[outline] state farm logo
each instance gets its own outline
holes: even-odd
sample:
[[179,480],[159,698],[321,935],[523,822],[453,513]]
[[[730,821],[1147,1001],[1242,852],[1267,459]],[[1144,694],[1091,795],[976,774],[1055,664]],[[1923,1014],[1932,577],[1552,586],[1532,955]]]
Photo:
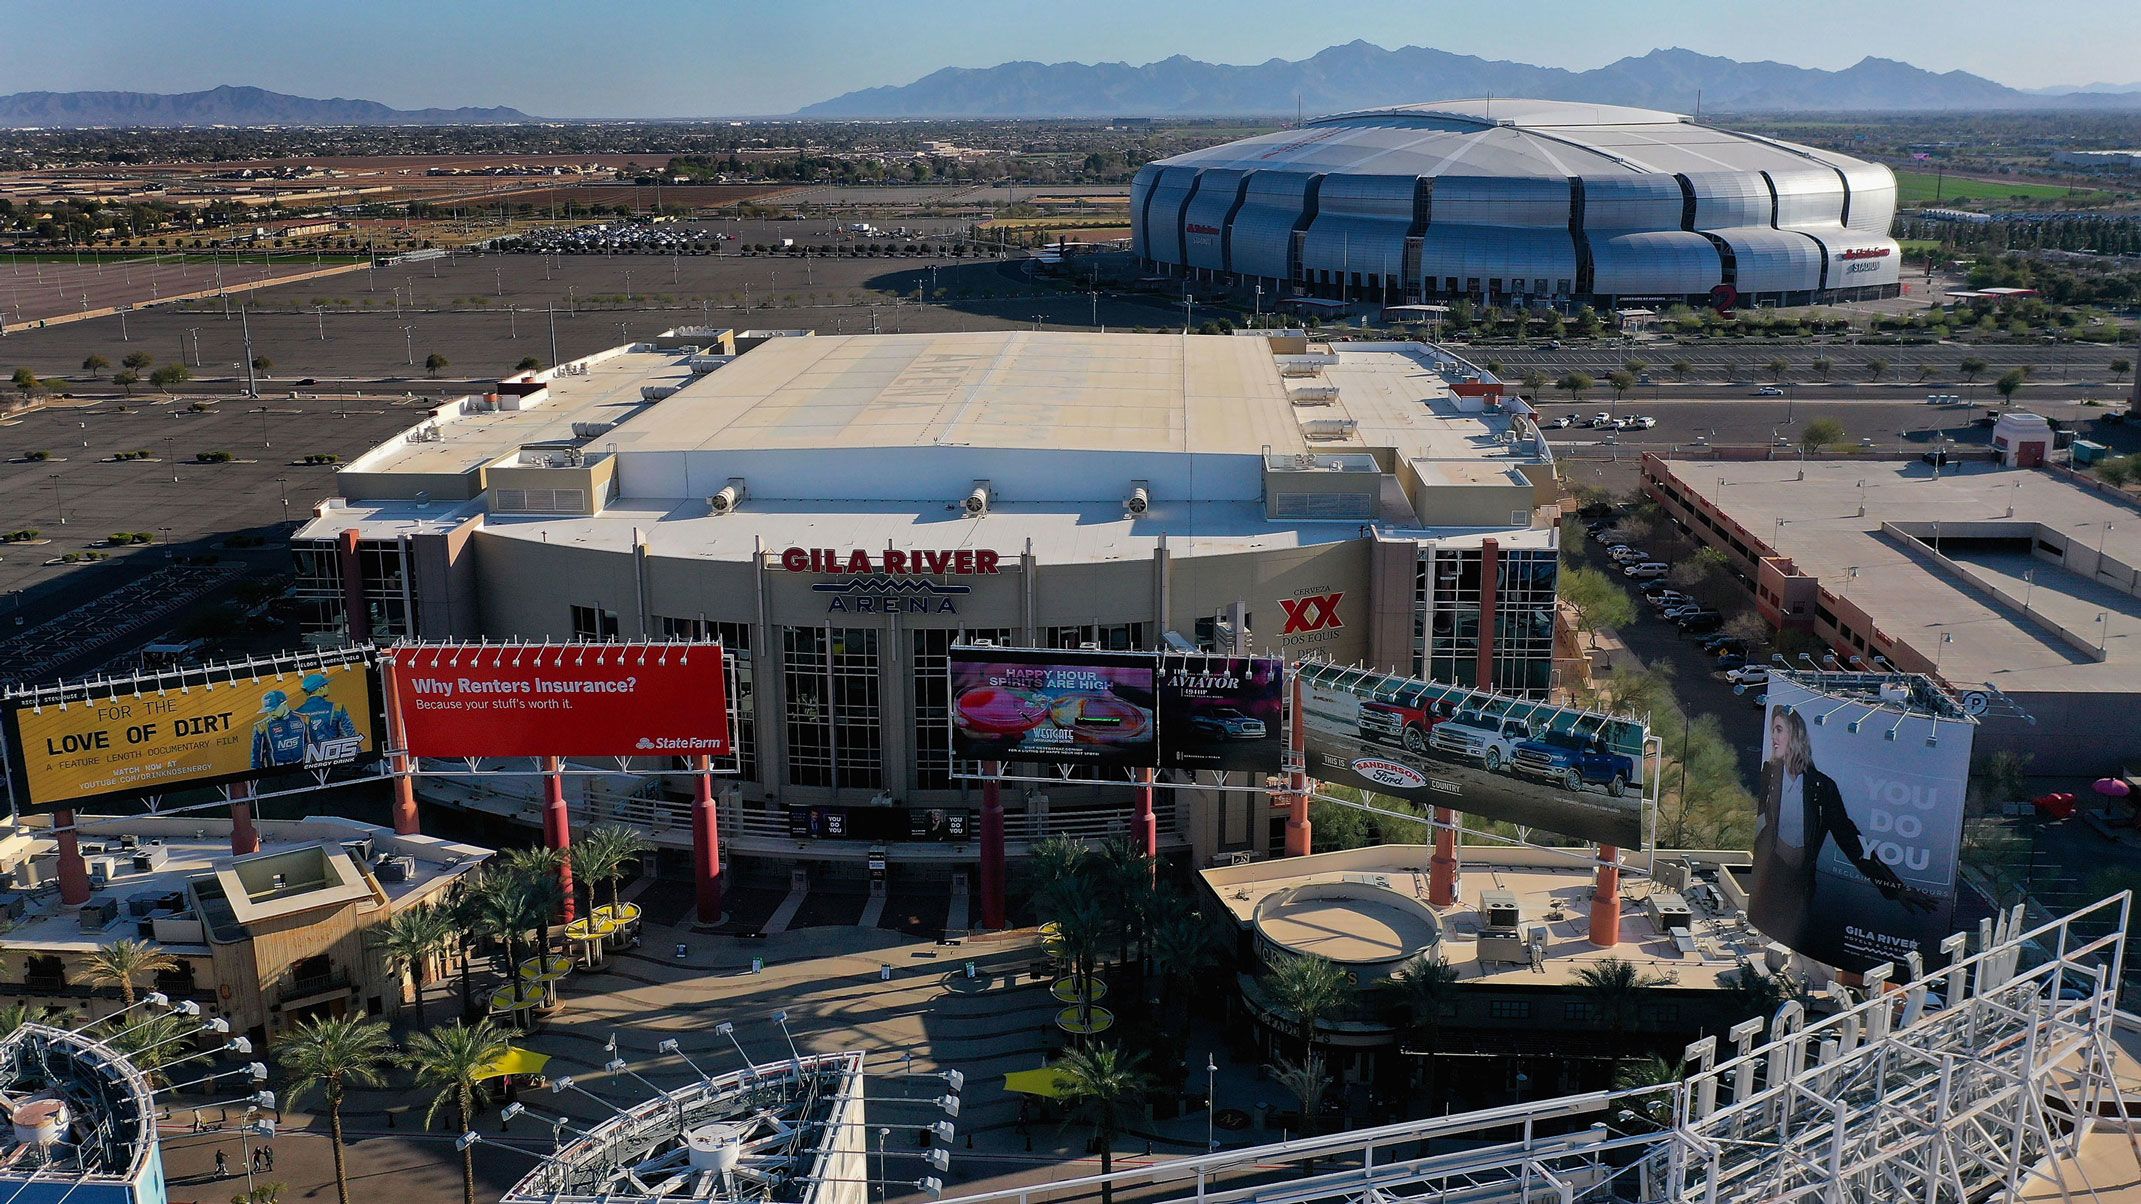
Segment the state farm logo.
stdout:
[[1348,766],[1355,774],[1378,785],[1399,789],[1421,789],[1427,786],[1428,779],[1417,771],[1401,763],[1382,758],[1368,757],[1352,760]]
[[1845,261],[1887,258],[1891,253],[1891,249],[1886,247],[1853,248],[1842,252],[1840,258]]
[[1279,601],[1285,616],[1282,635],[1292,635],[1325,631],[1342,628],[1344,624],[1336,611],[1344,596],[1341,591],[1326,594],[1308,595]]

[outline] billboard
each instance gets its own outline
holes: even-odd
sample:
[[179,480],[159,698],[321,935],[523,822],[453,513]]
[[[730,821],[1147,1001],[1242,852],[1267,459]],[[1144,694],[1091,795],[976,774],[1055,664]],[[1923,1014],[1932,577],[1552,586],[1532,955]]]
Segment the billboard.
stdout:
[[978,835],[978,820],[972,811],[960,809],[869,806],[797,806],[788,807],[788,833],[796,839],[819,838],[883,841],[964,842]]
[[1647,726],[1640,721],[1319,662],[1298,664],[1307,772],[1311,778],[1397,798],[1424,807],[1442,807],[1577,839],[1626,848],[1645,848]]
[[1157,704],[1162,769],[1196,770],[1200,769],[1271,773],[1281,769],[1285,742],[1283,697],[1285,688],[1284,662],[1276,659],[1193,655],[1162,657],[1158,667]]
[[419,757],[665,756],[728,755],[730,748],[722,648],[716,644],[634,643],[546,645],[420,645],[387,652],[394,702],[408,752]]
[[1923,678],[1854,674],[1790,676],[1774,672],[1767,687],[1761,785],[1756,795],[1757,825],[1749,918],[1763,934],[1817,961],[1854,973],[1888,961],[1899,965],[1914,950],[1930,959],[1954,922],[1964,804],[1974,733],[1974,723]]
[[960,646],[951,650],[949,667],[953,756],[966,760],[1035,762],[1123,767],[1157,767],[1158,761],[1155,703],[1156,656],[1148,653],[1008,649]]
[[94,690],[31,692],[12,699],[7,714],[9,760],[20,811],[53,810],[90,802],[356,763],[378,753],[372,668],[361,660],[338,661],[317,656],[205,667],[99,685]]

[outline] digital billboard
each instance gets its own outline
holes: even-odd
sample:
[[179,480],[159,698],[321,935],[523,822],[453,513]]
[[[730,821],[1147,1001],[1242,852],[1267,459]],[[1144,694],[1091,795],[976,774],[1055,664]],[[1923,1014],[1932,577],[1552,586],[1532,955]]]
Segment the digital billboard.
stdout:
[[730,748],[723,656],[719,645],[687,643],[543,645],[420,645],[387,652],[395,704],[408,752],[419,757],[664,756],[728,755]]
[[949,667],[953,756],[959,759],[1132,767],[1157,767],[1155,692],[1156,657],[1148,653],[1008,649],[963,646],[952,648]]
[[1303,662],[1294,669],[1300,682],[1307,773],[1313,779],[1399,798],[1423,807],[1441,807],[1586,841],[1626,848],[1645,848],[1647,726],[1640,721],[1319,662]]
[[1285,663],[1276,659],[1193,655],[1161,657],[1157,685],[1161,769],[1200,769],[1271,773],[1281,769],[1285,744],[1284,715]]
[[962,842],[973,839],[979,830],[972,810],[933,808],[822,806],[791,806],[788,810],[789,834],[796,839],[819,838],[883,841]]
[[18,695],[8,708],[8,751],[20,810],[68,809],[82,803],[356,763],[378,753],[372,670],[365,662],[306,657],[208,666],[100,686],[76,694],[63,689]]
[[1900,966],[1912,950],[1930,958],[1953,927],[1963,815],[1975,724],[1924,679],[1895,675],[1773,675],[1768,685],[1749,918],[1763,934],[1819,962],[1855,973],[1887,961]]

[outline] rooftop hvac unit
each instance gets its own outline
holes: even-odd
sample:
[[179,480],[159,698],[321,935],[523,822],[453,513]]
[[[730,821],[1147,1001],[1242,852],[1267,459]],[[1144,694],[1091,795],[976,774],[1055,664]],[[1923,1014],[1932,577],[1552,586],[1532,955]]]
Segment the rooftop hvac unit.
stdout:
[[708,499],[709,512],[715,515],[726,515],[733,512],[747,494],[745,478],[731,477],[723,489]]
[[372,859],[374,848],[374,841],[369,837],[363,837],[342,842],[342,849],[361,863],[368,864]]
[[122,858],[104,856],[87,859],[89,876],[92,884],[104,884],[127,874],[132,868],[130,862]]
[[993,493],[989,480],[976,480],[972,490],[962,503],[963,512],[971,517],[981,517],[987,513],[991,504]]
[[1340,394],[1338,387],[1329,385],[1299,387],[1290,389],[1288,394],[1290,402],[1296,406],[1326,406],[1335,402]]
[[1495,889],[1484,892],[1482,896],[1481,909],[1484,927],[1495,929],[1516,929],[1520,923],[1520,910],[1514,892],[1506,889]]
[[136,850],[131,857],[134,870],[141,873],[148,873],[162,868],[168,857],[168,850],[160,845]]
[[15,892],[0,894],[0,915],[10,920],[20,920],[26,915],[28,900],[26,895]]
[[1688,928],[1691,923],[1691,913],[1685,898],[1676,891],[1662,890],[1652,892],[1646,900],[1646,909],[1656,927],[1663,931],[1675,928]]
[[108,896],[98,896],[91,899],[83,905],[79,914],[82,928],[86,931],[99,931],[113,924],[119,918],[120,906],[118,901]]
[[375,875],[381,883],[405,883],[413,880],[415,869],[414,859],[404,856],[383,858],[378,864]]
[[650,401],[659,401],[674,395],[677,391],[677,386],[669,385],[648,385],[641,387],[640,394],[643,400]]
[[614,429],[616,423],[579,421],[571,424],[571,431],[576,438],[587,439],[597,438]]
[[1125,511],[1132,516],[1142,516],[1148,511],[1150,503],[1149,487],[1147,481],[1133,481],[1131,490],[1125,501]]

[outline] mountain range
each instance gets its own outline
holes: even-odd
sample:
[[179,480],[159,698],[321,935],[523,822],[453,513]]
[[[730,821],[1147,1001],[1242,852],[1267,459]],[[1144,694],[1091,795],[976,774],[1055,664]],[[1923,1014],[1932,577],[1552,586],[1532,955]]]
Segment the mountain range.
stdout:
[[2141,110],[2141,94],[2093,90],[2047,95],[2028,93],[1964,71],[1932,72],[1895,60],[1870,57],[1837,72],[1770,61],[1745,62],[1678,49],[1661,49],[1581,72],[1413,46],[1387,49],[1359,39],[1296,61],[1275,58],[1256,65],[1213,64],[1179,55],[1145,65],[1015,62],[984,68],[945,68],[908,84],[856,90],[804,107],[796,116],[818,118],[1194,116],[1325,113],[1454,97],[1504,96],[1585,101],[1682,111],[1908,111],[2081,108]]
[[396,109],[374,101],[342,98],[318,99],[278,93],[255,87],[226,85],[203,91],[169,94],[126,91],[24,92],[0,96],[0,127],[19,128],[268,126],[355,126],[500,124],[533,120],[523,113],[508,107]]

